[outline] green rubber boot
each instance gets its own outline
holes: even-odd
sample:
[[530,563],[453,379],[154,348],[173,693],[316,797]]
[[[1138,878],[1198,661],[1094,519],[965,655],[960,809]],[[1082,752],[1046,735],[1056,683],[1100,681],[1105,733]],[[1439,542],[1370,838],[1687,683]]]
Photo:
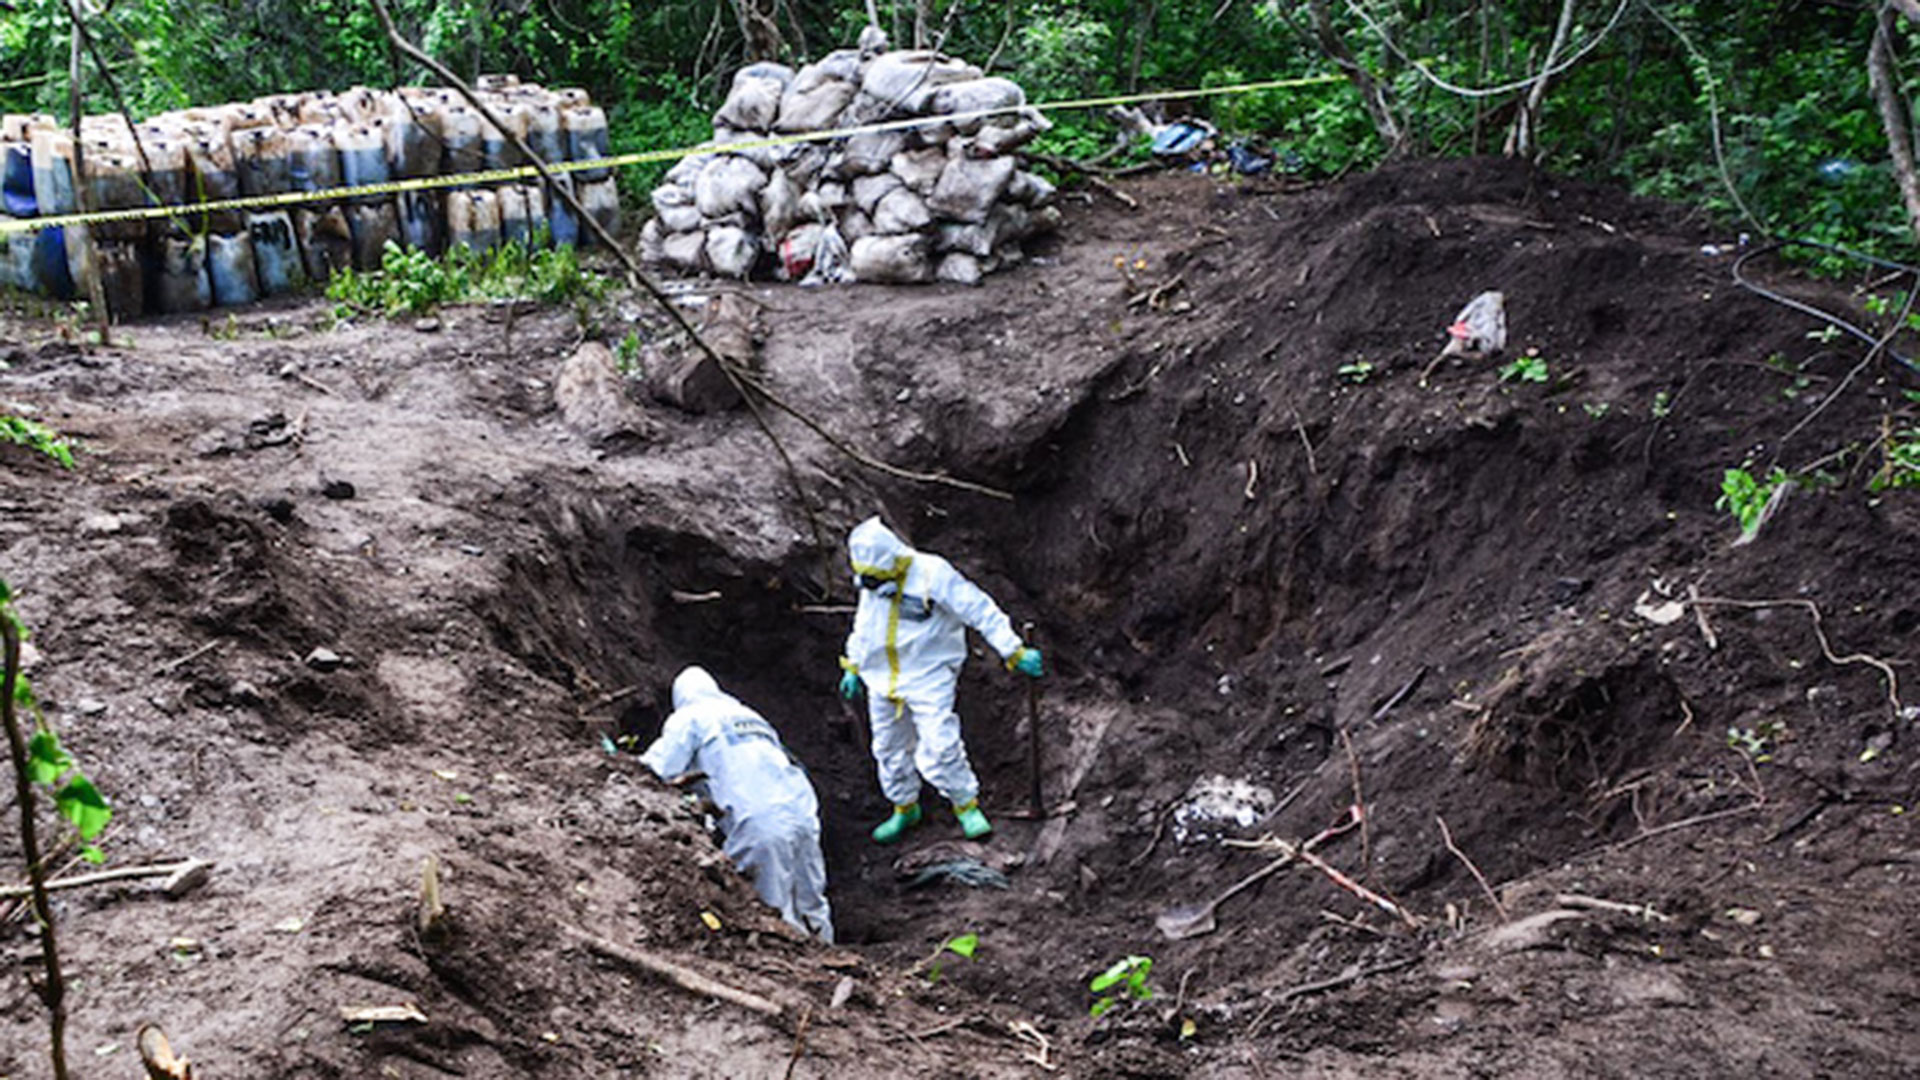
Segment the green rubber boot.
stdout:
[[885,845],[897,842],[908,829],[919,824],[922,819],[922,813],[918,803],[895,807],[891,816],[872,830],[871,837],[875,843]]
[[986,836],[992,832],[992,825],[978,806],[977,798],[954,808],[954,812],[967,839],[976,840]]

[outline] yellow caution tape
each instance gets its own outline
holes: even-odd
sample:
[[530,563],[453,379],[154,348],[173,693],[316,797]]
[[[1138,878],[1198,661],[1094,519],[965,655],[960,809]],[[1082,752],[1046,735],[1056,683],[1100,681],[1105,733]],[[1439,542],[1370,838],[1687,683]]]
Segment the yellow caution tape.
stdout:
[[[547,163],[546,172],[556,175],[676,160],[690,156],[727,153],[830,140],[1033,110],[1045,112],[1241,94],[1342,82],[1345,76],[1330,74],[1182,90],[1127,94],[978,110],[935,116],[919,116],[823,131],[764,136],[724,143],[641,151],[588,160]],[[293,192],[190,203],[62,214],[0,221],[0,235],[73,225],[150,220],[211,213],[271,209],[358,199],[432,189],[490,185],[539,178],[540,168],[530,165],[475,172],[416,178],[307,192]]]

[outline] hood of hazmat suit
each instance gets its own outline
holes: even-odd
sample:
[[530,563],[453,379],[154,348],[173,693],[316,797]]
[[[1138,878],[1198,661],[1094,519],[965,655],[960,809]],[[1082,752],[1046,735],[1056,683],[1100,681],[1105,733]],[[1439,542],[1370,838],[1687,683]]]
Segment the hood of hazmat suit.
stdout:
[[745,818],[772,812],[799,814],[818,822],[818,799],[803,769],[792,760],[772,726],[753,709],[721,690],[710,674],[698,666],[686,668],[675,679],[672,692],[674,710],[664,723],[661,734],[640,758],[660,777],[669,779],[695,770],[707,774],[708,795],[723,814],[722,831],[729,831]]
[[849,536],[849,559],[856,577],[881,581],[879,588],[860,587],[855,617],[845,652],[847,666],[861,675],[870,694],[897,700],[915,688],[937,686],[954,679],[966,653],[965,628],[973,627],[1004,660],[1022,645],[1007,616],[987,594],[939,556],[914,550],[874,516],[858,524]]

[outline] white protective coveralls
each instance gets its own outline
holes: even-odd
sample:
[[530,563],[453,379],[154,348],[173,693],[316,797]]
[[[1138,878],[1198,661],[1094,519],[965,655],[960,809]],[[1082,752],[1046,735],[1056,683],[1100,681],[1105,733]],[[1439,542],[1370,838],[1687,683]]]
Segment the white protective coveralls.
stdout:
[[832,944],[833,934],[821,845],[817,796],[804,770],[790,758],[773,727],[750,707],[722,691],[708,672],[692,665],[677,675],[672,688],[673,711],[665,721],[660,735],[640,757],[644,764],[665,780],[698,770],[707,775],[707,793],[719,810],[724,852],[738,870],[752,881],[759,896],[793,925]]
[[867,689],[874,756],[883,793],[897,807],[918,803],[922,776],[957,808],[976,801],[980,787],[962,742],[960,721],[953,708],[959,670],[967,654],[965,628],[973,627],[1005,661],[1021,648],[1021,639],[994,600],[940,556],[915,551],[875,517],[861,522],[849,535],[849,555],[855,574],[888,579],[880,589],[860,588],[852,630],[846,642],[843,666],[859,676]]

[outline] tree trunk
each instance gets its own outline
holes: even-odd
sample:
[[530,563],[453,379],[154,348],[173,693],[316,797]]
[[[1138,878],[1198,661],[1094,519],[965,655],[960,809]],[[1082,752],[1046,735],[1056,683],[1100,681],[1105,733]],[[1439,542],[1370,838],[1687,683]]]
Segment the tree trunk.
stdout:
[[1389,91],[1358,59],[1334,26],[1326,0],[1308,0],[1316,40],[1322,50],[1342,71],[1360,94],[1363,106],[1386,147],[1388,158],[1400,156],[1406,150],[1407,137],[1396,115]]
[[732,0],[745,49],[745,59],[749,62],[778,60],[784,54],[784,45],[776,18],[778,9],[774,0]]
[[1888,142],[1890,156],[1908,218],[1910,230],[1920,240],[1920,175],[1916,174],[1910,107],[1902,94],[1892,51],[1894,23],[1890,7],[1883,7],[1879,12],[1868,58],[1870,85]]
[[1543,104],[1548,85],[1570,32],[1575,0],[1563,0],[1561,9],[1554,34],[1538,75],[1534,81],[1509,133],[1504,152],[1508,157],[1531,157],[1536,145],[1535,133],[1538,115]]

